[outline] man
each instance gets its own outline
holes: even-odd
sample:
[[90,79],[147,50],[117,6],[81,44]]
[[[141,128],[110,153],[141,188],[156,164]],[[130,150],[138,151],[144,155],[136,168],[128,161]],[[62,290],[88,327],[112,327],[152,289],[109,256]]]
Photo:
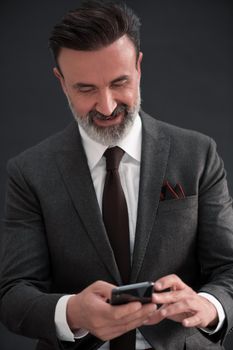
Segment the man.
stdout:
[[[232,203],[228,193],[224,170],[213,140],[198,133],[181,129],[155,120],[140,110],[140,84],[142,55],[139,43],[139,19],[126,5],[90,1],[75,11],[69,12],[53,30],[50,41],[56,64],[54,71],[67,98],[75,119],[65,130],[23,153],[8,163],[9,176],[6,202],[5,225],[1,263],[1,319],[14,332],[39,339],[37,349],[156,349],[221,349],[223,340],[233,325],[233,222]],[[112,290],[117,284],[155,281],[152,303],[142,305],[139,301],[116,306],[108,304]],[[127,221],[124,212],[116,206],[109,218],[109,209],[118,199],[110,194],[110,201],[105,201],[106,186],[105,181],[109,173],[107,155],[111,149],[124,151],[120,164],[114,169],[119,188],[123,191],[122,208],[126,203]],[[125,257],[129,253],[130,273],[124,277]],[[118,226],[117,237],[111,237],[111,222]],[[121,236],[125,222],[129,236]],[[121,216],[115,221],[115,209]],[[125,254],[119,255],[126,246]]]

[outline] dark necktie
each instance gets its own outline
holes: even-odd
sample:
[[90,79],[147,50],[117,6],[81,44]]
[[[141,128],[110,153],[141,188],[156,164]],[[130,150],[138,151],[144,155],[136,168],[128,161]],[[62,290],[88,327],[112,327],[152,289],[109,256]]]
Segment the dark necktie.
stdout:
[[[102,205],[103,219],[112,249],[124,284],[128,284],[129,280],[131,266],[130,261],[129,225],[128,220],[128,214],[127,205],[123,190],[121,185],[120,178],[118,171],[119,165],[124,153],[124,151],[118,147],[114,147],[106,150],[104,154],[106,158],[106,169],[107,171],[104,188]],[[135,330],[134,330],[110,341],[110,350],[135,350]]]

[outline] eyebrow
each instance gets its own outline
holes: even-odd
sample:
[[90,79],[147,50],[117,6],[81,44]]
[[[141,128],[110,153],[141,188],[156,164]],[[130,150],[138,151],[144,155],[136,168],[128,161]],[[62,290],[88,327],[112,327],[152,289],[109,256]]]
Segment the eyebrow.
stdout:
[[[95,88],[97,87],[93,84],[78,82],[80,83],[76,83],[71,86],[76,89],[91,87],[89,88]],[[121,81],[128,80],[129,78],[129,76],[127,75],[124,75],[120,76],[110,82],[110,85],[117,83]]]

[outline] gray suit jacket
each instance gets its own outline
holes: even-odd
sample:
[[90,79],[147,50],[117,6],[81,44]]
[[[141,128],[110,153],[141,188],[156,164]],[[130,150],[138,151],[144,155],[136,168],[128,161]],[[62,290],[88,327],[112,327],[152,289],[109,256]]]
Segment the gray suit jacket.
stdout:
[[[58,341],[54,324],[54,312],[57,301],[63,295],[69,293],[77,293],[96,280],[103,280],[116,284],[121,284],[121,280],[102,220],[86,158],[77,126],[74,121],[62,132],[48,139],[11,160],[8,165],[9,180],[7,190],[5,220],[5,230],[2,243],[0,294],[1,298],[0,313],[2,320],[12,331],[26,336],[40,339],[38,349],[42,350],[63,349],[96,349],[102,342],[91,335],[75,343],[62,342]],[[214,336],[208,337],[196,329],[186,329],[178,323],[166,320],[157,325],[140,328],[143,335],[156,350],[193,349],[220,349],[223,340],[233,324],[233,217],[231,200],[229,196],[222,162],[216,153],[215,144],[210,138],[195,132],[181,129],[158,121],[141,112],[143,127],[140,185],[136,234],[131,277],[131,282],[154,280],[168,274],[175,273],[186,283],[198,291],[205,291],[215,296],[222,304],[226,314],[226,321],[222,331]],[[160,192],[165,179],[174,185],[180,182],[186,193],[186,199],[160,201]]]

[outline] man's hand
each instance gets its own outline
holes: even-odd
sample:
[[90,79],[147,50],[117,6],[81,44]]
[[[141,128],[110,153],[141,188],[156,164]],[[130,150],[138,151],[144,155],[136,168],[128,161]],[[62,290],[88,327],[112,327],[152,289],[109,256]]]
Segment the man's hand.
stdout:
[[[67,321],[72,331],[82,328],[87,330],[92,334],[105,341],[112,339],[140,326],[153,315],[157,308],[155,304],[150,303],[150,304],[143,305],[139,302],[131,302],[125,305],[113,306],[107,303],[107,299],[110,299],[112,289],[116,286],[102,281],[97,281],[85,289],[80,293],[70,298],[67,305]],[[159,314],[153,318],[153,323],[158,323],[161,319],[161,315]]]
[[[160,313],[160,319],[167,318],[180,323],[185,327],[196,327],[203,328],[216,326],[218,322],[218,315],[215,306],[205,298],[199,295],[188,286],[176,275],[168,275],[155,282],[155,292],[153,295],[153,302],[156,304],[162,304],[161,308],[156,313],[153,317],[153,314],[146,323],[147,325],[157,323],[158,317],[157,313]],[[161,292],[166,289],[170,289],[171,291]],[[156,291],[160,292],[162,293],[156,293]]]

